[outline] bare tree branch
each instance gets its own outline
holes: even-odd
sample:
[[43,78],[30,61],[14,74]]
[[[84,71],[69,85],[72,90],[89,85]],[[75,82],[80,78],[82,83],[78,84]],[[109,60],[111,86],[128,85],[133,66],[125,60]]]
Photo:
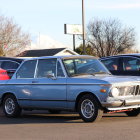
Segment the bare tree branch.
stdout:
[[30,35],[27,33],[23,33],[21,29],[22,28],[18,26],[18,25],[14,23],[12,19],[2,16],[0,16],[0,55],[2,56],[6,56],[11,55],[14,53],[12,52],[17,52],[17,53],[24,48],[26,48],[24,47],[30,43]]
[[90,21],[87,28],[88,29],[87,34],[87,40],[88,44],[92,47],[96,55],[96,56],[100,57],[112,55],[117,55],[115,54],[121,53],[125,50],[127,49],[131,49],[135,44],[135,35],[134,28],[127,28],[122,25],[119,20],[113,19],[105,20],[101,20],[95,19],[97,20]]

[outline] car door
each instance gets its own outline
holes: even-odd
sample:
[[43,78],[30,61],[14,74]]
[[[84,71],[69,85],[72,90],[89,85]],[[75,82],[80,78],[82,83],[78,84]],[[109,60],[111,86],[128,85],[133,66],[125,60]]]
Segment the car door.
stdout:
[[67,105],[66,100],[66,78],[63,72],[61,63],[60,62],[60,61],[55,58],[50,58],[52,59],[39,59],[38,62],[36,70],[36,77],[32,82],[32,94],[31,92],[32,107],[37,108],[50,108],[54,109],[59,108],[66,108]]
[[28,60],[30,61],[25,61],[18,70],[16,74],[15,73],[11,80],[8,81],[8,86],[9,84],[8,88],[9,88],[8,90],[14,93],[15,93],[21,107],[22,105],[23,109],[25,107],[32,107],[31,96],[33,91],[32,82],[34,79],[35,71],[37,60]]
[[124,56],[122,59],[123,73],[123,75],[138,76],[140,76],[140,59],[132,56]]

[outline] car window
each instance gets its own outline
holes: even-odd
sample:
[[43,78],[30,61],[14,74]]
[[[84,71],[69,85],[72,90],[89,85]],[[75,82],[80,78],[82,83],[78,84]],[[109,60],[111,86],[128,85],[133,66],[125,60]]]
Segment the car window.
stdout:
[[93,75],[97,73],[100,74],[98,73],[103,74],[101,73],[105,74],[109,74],[109,72],[103,64],[98,60],[90,58],[73,58],[75,59],[71,58],[73,59],[64,59],[63,61],[66,69],[69,76],[75,76],[85,74],[91,74]]
[[34,78],[34,74],[36,65],[36,60],[32,60],[28,61],[24,62],[24,63],[20,68],[18,71],[16,76],[18,77],[16,78]]
[[6,70],[11,69],[17,69],[19,65],[17,62],[7,61],[3,61],[1,64],[1,68]]
[[117,58],[111,58],[109,59],[101,60],[102,63],[103,61],[103,64],[109,69],[107,70],[113,71],[117,71],[119,68],[119,59]]
[[64,77],[65,76],[62,69],[60,62],[58,60],[57,67],[57,77]]
[[38,61],[38,64],[36,76],[38,78],[47,77],[48,74],[54,74],[55,77],[56,75],[56,67],[57,59],[42,59]]
[[140,69],[140,60],[136,58],[126,57],[124,57],[123,60],[123,70],[126,71],[139,71]]

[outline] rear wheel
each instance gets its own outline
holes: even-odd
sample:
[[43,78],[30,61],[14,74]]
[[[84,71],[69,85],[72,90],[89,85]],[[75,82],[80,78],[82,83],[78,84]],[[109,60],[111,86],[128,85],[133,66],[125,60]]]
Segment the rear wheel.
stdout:
[[16,117],[20,115],[21,113],[21,109],[18,104],[17,100],[14,95],[8,94],[10,95],[6,95],[3,101],[3,110],[4,114],[8,117]]
[[138,116],[140,112],[140,108],[136,109],[134,109],[131,111],[124,112],[129,116],[133,116],[132,117]]
[[103,112],[103,111],[100,106],[97,100],[98,99],[95,99],[92,95],[88,94],[84,95],[83,95],[79,101],[78,106],[78,111],[80,115],[83,120],[83,121],[87,122],[91,122],[100,120],[102,118]]

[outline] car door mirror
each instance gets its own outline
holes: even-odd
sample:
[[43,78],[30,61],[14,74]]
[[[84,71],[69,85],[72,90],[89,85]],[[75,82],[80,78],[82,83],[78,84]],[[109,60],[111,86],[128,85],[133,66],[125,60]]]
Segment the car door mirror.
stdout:
[[50,79],[56,80],[57,79],[55,75],[53,74],[55,73],[49,73],[48,75],[47,73],[47,78],[52,78]]

